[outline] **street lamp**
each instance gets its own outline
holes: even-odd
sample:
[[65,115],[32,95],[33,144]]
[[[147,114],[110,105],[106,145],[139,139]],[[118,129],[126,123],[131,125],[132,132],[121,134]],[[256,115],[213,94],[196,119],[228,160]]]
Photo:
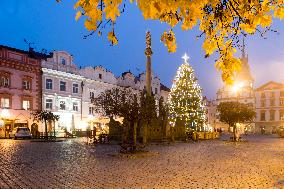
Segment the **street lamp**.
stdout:
[[[239,95],[241,91],[244,86],[244,83],[242,82],[238,82],[236,83],[232,86],[232,90],[235,94],[236,93],[237,104],[239,101]],[[238,138],[240,137],[236,135],[239,135],[237,133],[237,128],[241,127],[240,126],[239,120],[234,127],[234,137],[236,136],[236,138]]]
[[237,103],[239,100],[239,94],[244,85],[244,83],[242,82],[238,82],[236,83],[232,86],[232,90],[235,94],[236,92],[237,99]]

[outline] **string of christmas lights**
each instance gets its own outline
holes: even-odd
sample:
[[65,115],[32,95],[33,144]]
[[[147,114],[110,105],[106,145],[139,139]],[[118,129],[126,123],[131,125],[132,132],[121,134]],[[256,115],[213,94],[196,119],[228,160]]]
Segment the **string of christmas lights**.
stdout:
[[178,68],[176,76],[173,82],[171,90],[169,96],[169,110],[170,114],[169,118],[171,126],[175,126],[178,119],[185,122],[185,125],[187,128],[192,127],[193,129],[202,128],[204,126],[206,119],[205,107],[203,102],[202,93],[202,88],[199,86],[197,78],[195,76],[193,68],[189,65],[188,61],[188,57],[185,53],[184,59],[184,63]]

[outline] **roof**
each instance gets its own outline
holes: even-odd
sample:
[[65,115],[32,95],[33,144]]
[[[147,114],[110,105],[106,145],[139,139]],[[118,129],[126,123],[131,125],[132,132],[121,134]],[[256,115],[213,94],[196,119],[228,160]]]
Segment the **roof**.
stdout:
[[282,89],[284,88],[284,84],[278,82],[272,81],[270,81],[266,83],[255,89],[255,91],[261,91],[267,89],[267,88],[270,84],[272,86],[268,89]]
[[166,91],[170,92],[170,89],[161,83],[160,86],[160,90]]
[[28,57],[36,59],[44,59],[46,60],[47,58],[51,58],[53,54],[54,53],[47,54],[34,51],[34,49],[33,48],[29,48],[29,51],[27,51],[15,48],[2,45],[0,45],[0,49],[3,49],[1,48],[9,50],[16,52],[23,53],[21,54],[26,54]]
[[128,73],[134,76],[134,74],[129,70],[130,71],[123,72],[122,74],[123,78],[127,73],[128,75]]

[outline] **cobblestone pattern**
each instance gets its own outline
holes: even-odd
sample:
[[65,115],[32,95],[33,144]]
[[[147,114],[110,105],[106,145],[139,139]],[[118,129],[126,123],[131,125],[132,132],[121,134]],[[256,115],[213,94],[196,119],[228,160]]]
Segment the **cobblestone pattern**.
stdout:
[[160,152],[158,156],[131,159],[112,155],[118,151],[119,147],[115,145],[108,145],[88,146],[84,144],[82,140],[74,139],[63,142],[55,142],[51,143],[9,140],[0,140],[0,189],[13,188],[112,188],[208,188],[226,188],[230,189],[237,188],[284,188],[284,139],[268,136],[256,136],[254,137],[249,137],[249,141],[236,144],[223,141],[205,141],[197,143],[178,143],[167,145],[151,145],[147,147],[147,151]]

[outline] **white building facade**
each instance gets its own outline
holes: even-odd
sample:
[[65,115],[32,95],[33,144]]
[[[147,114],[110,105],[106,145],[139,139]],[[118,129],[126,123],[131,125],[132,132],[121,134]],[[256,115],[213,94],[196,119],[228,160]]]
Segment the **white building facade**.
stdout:
[[271,81],[261,86],[255,90],[256,102],[256,128],[258,132],[265,133],[275,133],[278,128],[280,127],[284,127],[284,84]]
[[[116,78],[114,74],[103,67],[102,66],[79,68],[73,63],[73,57],[68,53],[64,51],[55,51],[46,58],[47,59],[42,61],[42,104],[43,110],[47,110],[51,111],[55,114],[61,116],[55,127],[56,131],[83,131],[94,126],[99,129],[104,129],[109,120],[106,117],[96,114],[93,99],[105,91],[117,87],[125,87],[130,88],[137,92],[145,89],[145,74],[143,73],[136,77],[130,72],[124,72],[121,77]],[[156,98],[157,99],[163,96],[164,100],[166,101],[169,89],[160,83],[160,79],[156,76],[152,76],[152,91]],[[50,131],[54,128],[50,127]]]
[[[61,116],[55,127],[55,130],[59,131],[69,131],[73,130],[77,127],[80,127],[82,120],[82,84],[84,77],[80,76],[77,67],[73,63],[73,59],[71,55],[66,52],[63,51],[53,52],[52,56],[46,60],[42,60],[42,104],[43,110],[51,111],[55,114]],[[50,132],[53,128],[49,127]]]

